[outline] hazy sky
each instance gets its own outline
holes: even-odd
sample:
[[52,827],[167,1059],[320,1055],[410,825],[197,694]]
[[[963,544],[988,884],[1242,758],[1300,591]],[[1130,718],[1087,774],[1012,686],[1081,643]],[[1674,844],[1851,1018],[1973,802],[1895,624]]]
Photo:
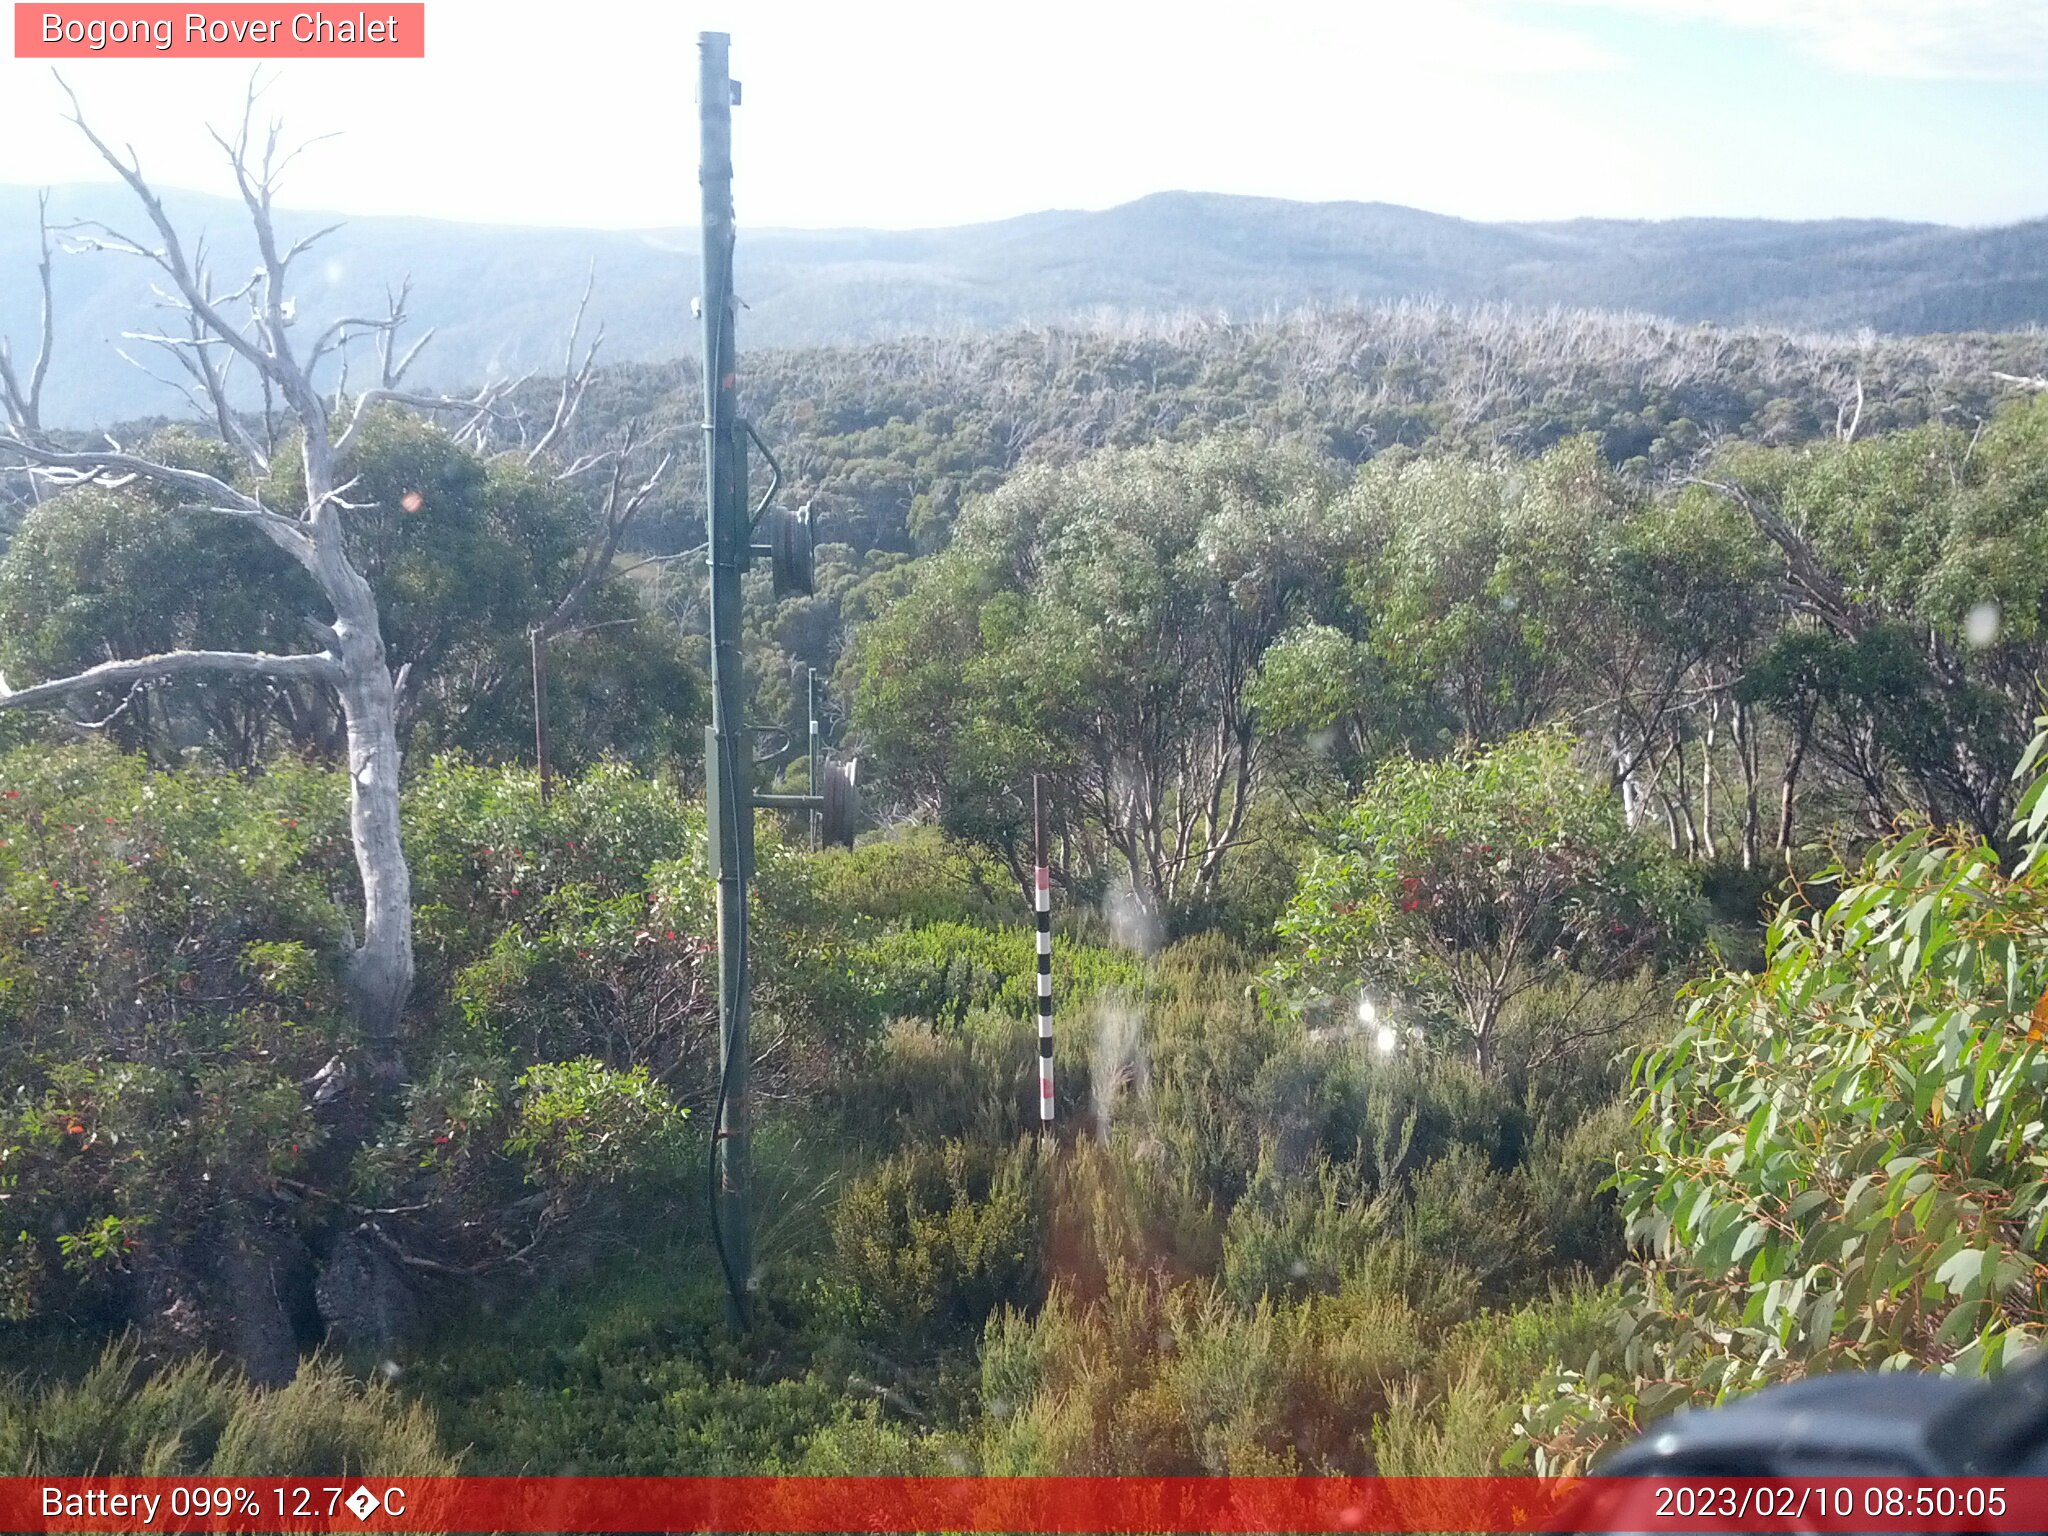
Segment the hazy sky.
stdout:
[[[293,62],[274,67],[266,101],[298,136],[341,131],[298,161],[282,200],[300,206],[528,223],[629,227],[695,222],[694,33],[709,26],[733,33],[733,68],[747,89],[736,119],[737,198],[743,224],[796,226],[953,224],[1054,207],[1100,207],[1170,188],[1407,203],[1476,219],[1676,215],[1889,216],[1984,224],[2048,214],[2048,2],[2032,0],[1361,0],[1328,4],[1031,0],[650,3],[646,0],[429,0],[426,60]],[[132,140],[163,183],[229,190],[205,125],[234,119],[249,65],[176,59],[71,61],[65,71],[107,137]],[[58,115],[61,99],[42,62],[0,59],[0,183],[100,179],[102,172]]]

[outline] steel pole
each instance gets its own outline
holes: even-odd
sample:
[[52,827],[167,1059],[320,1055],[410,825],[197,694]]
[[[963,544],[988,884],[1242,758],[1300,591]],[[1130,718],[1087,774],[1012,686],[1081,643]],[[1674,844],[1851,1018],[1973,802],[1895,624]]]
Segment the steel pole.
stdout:
[[529,632],[532,667],[532,699],[534,719],[536,758],[541,802],[545,807],[551,800],[552,777],[547,715],[548,708],[546,662],[548,640],[537,625]]
[[732,269],[735,226],[731,189],[731,110],[734,94],[728,63],[729,35],[700,32],[700,165],[703,279],[704,447],[711,644],[712,723],[707,733],[706,770],[710,855],[716,881],[719,955],[720,1081],[715,1126],[714,1220],[728,1288],[729,1314],[735,1326],[745,1328],[752,1263],[750,1220],[750,1156],[748,1106],[749,998],[747,886],[751,872],[751,781],[743,715],[741,643],[741,580],[751,544],[744,504],[744,452],[737,419]]
[[[807,667],[808,773],[807,792],[815,797],[822,794],[820,767],[820,728],[817,714],[816,669]],[[820,847],[821,813],[814,812],[809,816],[810,850],[815,853]]]
[[1039,1133],[1041,1140],[1050,1140],[1055,1114],[1054,1055],[1054,1008],[1052,982],[1051,889],[1046,857],[1039,775],[1034,774],[1032,793],[1034,859],[1033,902],[1036,937],[1036,1000],[1038,1035]]

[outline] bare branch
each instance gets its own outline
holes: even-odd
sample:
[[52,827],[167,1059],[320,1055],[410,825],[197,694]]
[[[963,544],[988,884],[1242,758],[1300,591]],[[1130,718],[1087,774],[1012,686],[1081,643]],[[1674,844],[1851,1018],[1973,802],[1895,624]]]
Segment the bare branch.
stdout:
[[[318,242],[345,227],[344,222],[338,222],[324,227],[294,242],[283,256],[281,265],[286,268],[299,256],[303,254]],[[287,158],[287,162],[306,146],[302,144]]]
[[650,556],[621,568],[618,574],[623,577],[648,567],[663,566],[694,557],[702,556],[706,551],[707,545],[701,544],[674,554]]
[[394,364],[386,354],[382,366],[383,381],[387,387],[395,387],[401,382],[421,352],[437,333],[438,327],[430,326],[407,350]]
[[1838,440],[1844,443],[1853,442],[1860,425],[1865,403],[1865,395],[1862,377],[1860,371],[1854,378],[1853,413],[1849,409],[1849,402],[1838,403],[1837,432]]
[[322,331],[308,352],[308,367],[312,366],[328,354],[358,336],[390,329],[402,319],[401,315],[394,315],[381,319],[353,316],[337,319]]
[[569,463],[555,472],[554,477],[557,482],[567,482],[580,477],[612,460],[615,455],[611,450],[580,454]]
[[550,638],[564,638],[599,632],[609,629],[636,626],[642,624],[663,622],[662,616],[654,613],[645,613],[634,616],[600,621],[559,630]]
[[18,437],[33,438],[41,434],[40,409],[42,391],[53,347],[54,317],[50,231],[47,188],[38,193],[40,252],[38,271],[41,290],[40,344],[25,388],[19,380],[9,343],[0,337],[0,400],[4,405],[12,432]]
[[144,692],[146,686],[144,682],[138,681],[132,685],[120,704],[106,715],[97,720],[72,720],[67,723],[74,729],[96,732],[107,730],[114,722],[127,713]]
[[595,280],[595,264],[593,260],[586,280],[586,284],[573,317],[564,356],[564,371],[556,406],[550,425],[527,450],[526,463],[534,464],[549,450],[575,417],[590,381],[596,357],[604,339],[602,325],[579,365],[576,359],[576,351]]
[[101,484],[115,489],[136,477],[177,489],[202,499],[190,509],[243,518],[256,523],[273,541],[294,554],[300,554],[306,537],[303,525],[264,506],[260,501],[209,474],[160,464],[122,451],[67,452],[50,449],[16,438],[0,438],[0,447],[18,453],[39,467],[45,478],[61,485]]
[[270,472],[270,450],[247,429],[229,400],[228,379],[234,358],[232,353],[222,362],[216,362],[213,352],[220,339],[208,333],[199,314],[181,304],[176,305],[187,320],[189,336],[179,337],[130,332],[123,334],[130,339],[149,341],[166,351],[189,376],[193,384],[181,386],[170,380],[158,380],[181,390],[201,415],[211,414],[223,440],[240,451],[246,461],[263,476]]
[[[195,413],[205,415],[209,407],[196,388],[190,383],[182,383],[154,371],[126,350],[116,347],[115,354],[154,382],[182,394]],[[136,337],[131,333],[125,333],[125,339],[157,339]]]
[[380,404],[401,404],[432,414],[467,413],[469,418],[453,435],[460,441],[473,430],[480,419],[503,415],[497,403],[524,381],[523,377],[486,387],[468,399],[419,395],[388,388],[367,389],[357,399],[348,425],[333,444],[333,454],[337,461],[352,447],[359,430],[371,409]]
[[289,376],[294,370],[241,333],[206,295],[187,256],[183,244],[162,203],[142,173],[131,146],[125,161],[89,126],[75,93],[59,74],[56,79],[72,105],[68,119],[138,198],[164,244],[160,250],[151,250],[110,230],[105,233],[119,244],[113,247],[149,259],[169,275],[180,293],[205,325],[258,369],[273,378],[290,399],[301,381]]
[[128,660],[107,661],[77,674],[14,689],[0,675],[0,709],[27,706],[71,697],[115,685],[144,683],[183,675],[208,674],[261,677],[279,681],[304,681],[339,686],[344,678],[340,662],[331,653],[274,655],[266,653],[182,650]]
[[616,457],[599,520],[598,538],[586,556],[574,582],[552,614],[540,625],[541,639],[550,639],[569,625],[605,571],[609,569],[628,527],[663,481],[673,461],[673,452],[665,453],[649,475],[637,486],[627,490],[626,467],[629,454],[637,438],[638,424],[629,427]]

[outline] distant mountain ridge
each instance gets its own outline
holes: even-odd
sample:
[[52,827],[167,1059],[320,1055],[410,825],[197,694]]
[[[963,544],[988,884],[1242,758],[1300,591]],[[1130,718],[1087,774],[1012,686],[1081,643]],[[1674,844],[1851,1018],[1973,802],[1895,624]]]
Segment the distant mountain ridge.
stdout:
[[[1097,312],[1201,310],[1248,316],[1307,305],[1431,298],[1458,304],[1565,305],[1650,312],[1686,321],[1897,333],[2018,329],[2048,322],[2048,219],[1984,230],[1880,220],[1791,222],[1733,219],[1481,223],[1384,203],[1314,203],[1171,191],[1098,212],[1048,211],[992,223],[922,231],[746,229],[737,259],[744,348],[857,342],[912,333],[1071,320]],[[297,294],[307,325],[381,303],[385,286],[411,274],[416,324],[438,328],[417,382],[451,383],[554,365],[576,294],[594,261],[598,278],[591,316],[607,325],[605,355],[616,362],[668,358],[692,350],[698,249],[694,230],[611,232],[469,225],[410,218],[354,218],[301,262]],[[148,269],[137,259],[95,253],[58,262],[60,345],[45,408],[51,422],[83,426],[177,408],[177,397],[119,357],[120,332],[151,323]],[[28,347],[35,329],[35,190],[0,186],[0,332]],[[166,192],[174,217],[210,233],[218,276],[237,279],[254,264],[240,204],[198,193]],[[74,185],[52,190],[52,220],[94,219],[140,234],[134,203],[118,186]],[[332,217],[292,211],[279,220],[288,234],[309,232]]]

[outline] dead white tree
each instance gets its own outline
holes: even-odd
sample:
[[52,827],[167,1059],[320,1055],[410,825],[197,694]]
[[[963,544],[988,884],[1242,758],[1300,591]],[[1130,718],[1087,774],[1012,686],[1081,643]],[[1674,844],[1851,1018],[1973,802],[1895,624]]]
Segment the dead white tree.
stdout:
[[[303,344],[288,287],[292,267],[331,227],[286,244],[278,237],[271,200],[296,150],[279,155],[280,126],[273,122],[259,144],[251,133],[258,93],[252,83],[237,137],[213,136],[226,154],[255,236],[260,262],[247,282],[227,293],[216,290],[203,242],[188,246],[144,175],[132,145],[120,155],[91,128],[70,88],[70,121],[138,198],[151,232],[140,240],[98,223],[64,226],[79,248],[123,253],[156,267],[162,301],[180,320],[161,332],[130,335],[167,353],[185,374],[187,396],[247,464],[249,491],[209,474],[159,463],[110,441],[104,450],[70,451],[55,444],[41,422],[40,393],[53,341],[46,220],[42,346],[25,382],[4,351],[0,384],[9,429],[0,444],[44,484],[117,486],[141,479],[176,491],[186,513],[239,519],[284,551],[311,576],[332,612],[305,617],[316,650],[286,655],[189,649],[118,661],[15,689],[0,676],[0,710],[72,700],[110,688],[199,674],[248,676],[333,689],[345,727],[351,838],[362,891],[362,919],[347,964],[347,981],[375,1076],[402,1079],[401,1018],[415,973],[411,889],[400,833],[398,705],[406,681],[389,667],[375,593],[347,550],[351,456],[368,413],[383,404],[451,416],[457,436],[481,448],[523,378],[501,381],[463,399],[410,393],[403,381],[427,337],[401,351],[407,291],[390,294],[383,316],[343,317]],[[272,403],[299,438],[304,486],[287,506],[266,496],[278,434],[271,426]],[[592,351],[576,365],[574,333],[563,394],[538,445],[522,445],[536,457],[560,437],[588,381]],[[252,372],[266,404],[261,432],[234,404],[231,383],[238,367]],[[349,345],[368,339],[375,342],[376,382],[346,395]],[[607,561],[621,531],[615,505],[602,539]],[[340,381],[326,393],[314,381],[324,365],[339,365]],[[608,458],[599,454],[563,472],[581,472]]]
[[49,365],[54,336],[54,313],[52,275],[52,254],[48,216],[48,193],[45,189],[38,197],[40,249],[38,272],[41,300],[39,346],[24,383],[8,340],[0,337],[0,402],[12,431],[19,436],[33,437],[41,434],[41,396]]

